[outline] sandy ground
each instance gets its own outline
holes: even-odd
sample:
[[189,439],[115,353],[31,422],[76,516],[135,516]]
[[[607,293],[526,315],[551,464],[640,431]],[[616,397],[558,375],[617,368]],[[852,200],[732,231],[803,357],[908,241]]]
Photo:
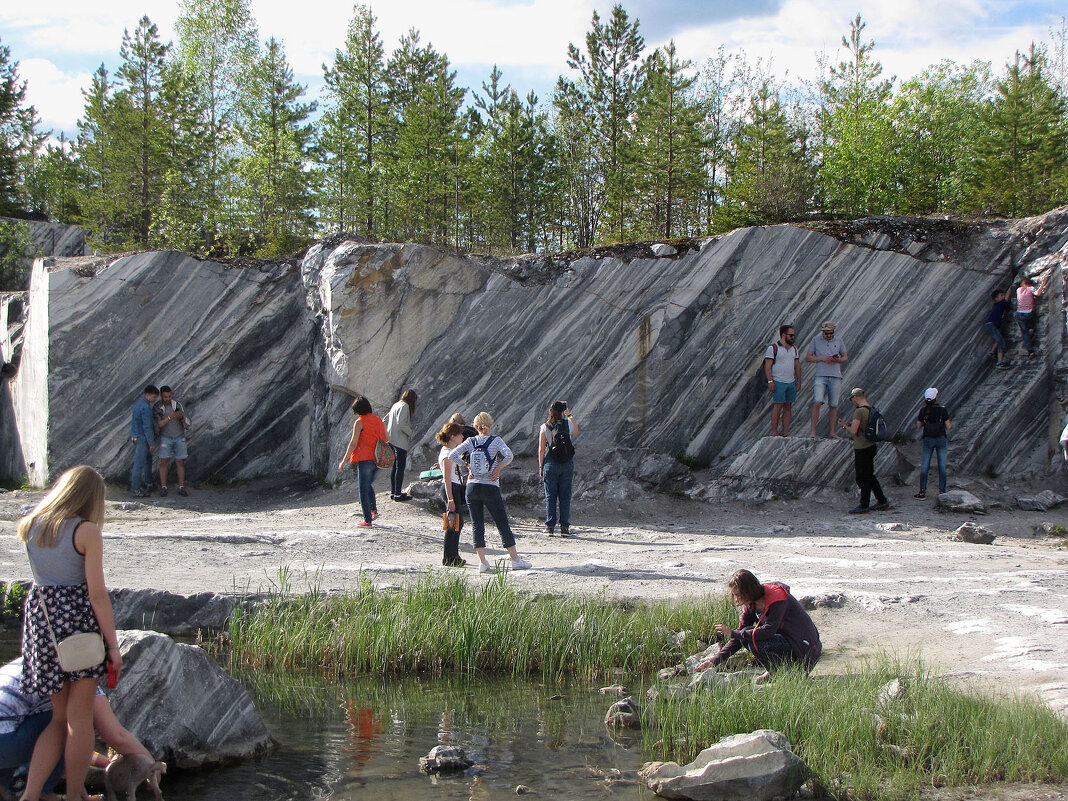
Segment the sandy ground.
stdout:
[[[1068,552],[1063,541],[1032,533],[1040,523],[1068,524],[1066,508],[1040,513],[996,509],[975,520],[999,536],[992,546],[952,542],[949,534],[967,518],[934,511],[933,501],[915,501],[910,488],[896,487],[889,492],[894,510],[861,516],[845,514],[855,497],[843,493],[839,503],[805,501],[771,502],[752,509],[740,504],[708,504],[665,496],[629,509],[620,504],[574,502],[572,539],[546,538],[535,508],[509,508],[521,553],[535,568],[508,576],[520,587],[538,591],[606,594],[613,597],[664,599],[723,591],[727,577],[740,566],[752,569],[761,579],[786,581],[796,596],[842,593],[845,605],[813,611],[826,650],[817,672],[836,672],[855,660],[881,653],[920,658],[939,671],[998,691],[1035,693],[1068,718]],[[130,500],[128,492],[111,486],[105,530],[105,566],[109,586],[162,589],[185,594],[203,591],[261,590],[276,585],[284,569],[297,590],[310,581],[323,588],[346,588],[364,571],[381,584],[397,584],[441,566],[440,518],[416,504],[390,501],[384,475],[378,478],[380,516],[371,530],[354,528],[361,515],[354,482],[329,490],[300,480],[259,482],[237,488],[195,488],[190,496]],[[28,565],[14,534],[14,523],[40,493],[0,493],[0,576],[29,577]],[[491,580],[475,571],[467,526],[460,547],[470,564],[461,572],[473,582]],[[493,558],[504,557],[494,530],[490,525],[487,538]]]

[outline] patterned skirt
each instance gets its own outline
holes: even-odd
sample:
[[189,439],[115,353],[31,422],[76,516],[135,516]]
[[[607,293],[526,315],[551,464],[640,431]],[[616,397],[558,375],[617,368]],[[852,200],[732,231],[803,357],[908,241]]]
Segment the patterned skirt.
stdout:
[[86,585],[38,587],[35,583],[31,588],[25,603],[22,647],[23,663],[21,682],[22,692],[43,697],[58,693],[65,683],[84,678],[99,678],[106,673],[104,661],[94,667],[72,673],[64,672],[60,667],[41,603],[42,596],[47,604],[48,616],[57,641],[78,632],[99,632],[100,628],[90,603]]

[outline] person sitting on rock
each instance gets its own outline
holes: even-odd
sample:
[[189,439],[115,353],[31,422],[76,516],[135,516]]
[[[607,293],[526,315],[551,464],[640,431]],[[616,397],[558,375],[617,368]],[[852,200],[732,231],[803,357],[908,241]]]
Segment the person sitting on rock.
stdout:
[[766,671],[755,679],[759,684],[770,679],[771,671],[783,665],[796,664],[810,672],[823,653],[817,628],[798,600],[790,594],[788,585],[778,582],[761,584],[753,573],[745,569],[739,569],[729,578],[728,585],[733,604],[742,607],[738,630],[723,624],[716,624],[715,631],[728,641],[715,655],[697,666],[698,672],[718,666],[743,647],[749,652]]

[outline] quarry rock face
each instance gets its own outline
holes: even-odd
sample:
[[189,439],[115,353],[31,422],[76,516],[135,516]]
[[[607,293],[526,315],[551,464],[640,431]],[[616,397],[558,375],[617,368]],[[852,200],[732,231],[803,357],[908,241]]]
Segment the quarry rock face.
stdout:
[[[717,486],[687,491],[712,499],[748,483],[765,493],[788,497],[853,487],[851,441],[808,438],[814,366],[806,363],[789,440],[768,437],[771,399],[761,372],[763,352],[784,322],[795,326],[802,355],[824,319],[833,319],[850,355],[841,388],[840,414],[851,418],[850,388],[861,385],[886,419],[895,440],[881,444],[876,471],[908,481],[920,463],[916,421],[926,386],[937,386],[954,419],[949,455],[950,474],[1038,476],[1049,470],[1068,390],[1063,261],[1068,249],[1068,208],[1035,218],[973,226],[934,220],[875,219],[807,228],[791,226],[740,229],[725,236],[658,247],[629,245],[564,256],[499,259],[410,244],[365,244],[335,236],[312,248],[299,264],[224,265],[175,253],[143,253],[88,267],[72,259],[34,265],[20,371],[11,388],[23,458],[35,480],[84,461],[117,479],[129,474],[129,412],[145,381],[171,383],[194,423],[188,467],[192,478],[234,479],[295,469],[332,481],[352,426],[351,397],[363,393],[382,416],[406,387],[419,393],[410,463],[421,470],[437,453],[433,435],[454,411],[470,419],[486,409],[517,456],[534,455],[539,428],[553,399],[566,399],[583,428],[575,444],[577,471],[596,471],[607,458],[623,462],[634,480],[649,459],[679,458],[692,467],[710,467]],[[1020,361],[1019,331],[1005,320],[1012,370],[995,372],[983,328],[994,287],[1005,287],[1024,274],[1052,278],[1037,306],[1038,361]]]

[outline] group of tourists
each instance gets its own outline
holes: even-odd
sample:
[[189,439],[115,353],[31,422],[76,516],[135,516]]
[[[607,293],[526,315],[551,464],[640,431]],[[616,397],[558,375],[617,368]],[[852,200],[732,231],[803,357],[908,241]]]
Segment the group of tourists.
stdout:
[[[192,423],[180,402],[174,399],[172,388],[166,385],[159,388],[150,384],[145,386],[142,397],[135,403],[132,414],[130,433],[130,441],[135,445],[130,485],[132,494],[136,497],[148,497],[158,487],[160,497],[167,497],[169,469],[172,458],[175,463],[178,483],[177,491],[180,496],[188,496],[185,484],[185,462],[188,457],[187,435]],[[158,485],[152,471],[152,455],[159,457]]]
[[103,569],[104,479],[89,466],[79,466],[64,472],[43,499],[17,525],[17,536],[24,546],[34,579],[25,602],[21,656],[0,669],[0,796],[13,798],[13,778],[19,772],[25,779],[21,801],[56,798],[52,793],[61,776],[65,781],[67,799],[81,799],[85,795],[84,780],[92,759],[105,766],[108,759],[94,756],[94,727],[118,754],[151,756],[144,746],[116,720],[99,681],[107,673],[109,686],[114,687],[122,671],[122,659]]

